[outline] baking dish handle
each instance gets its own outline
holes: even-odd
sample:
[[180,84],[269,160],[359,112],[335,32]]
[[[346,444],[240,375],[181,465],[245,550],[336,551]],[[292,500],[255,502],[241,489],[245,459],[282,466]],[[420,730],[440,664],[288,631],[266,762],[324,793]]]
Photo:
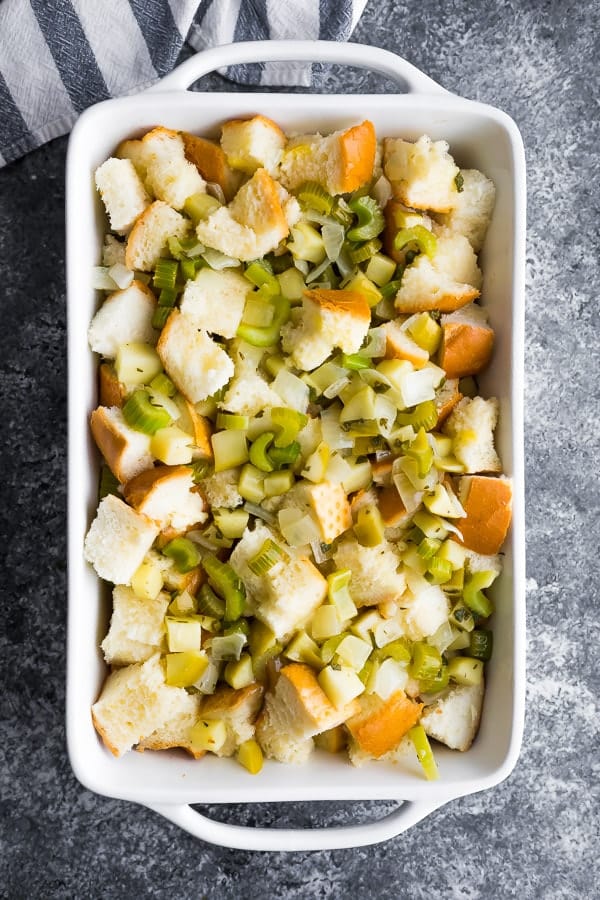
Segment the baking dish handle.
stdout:
[[430,94],[448,93],[446,90],[406,60],[387,50],[363,44],[328,41],[279,40],[243,42],[221,45],[198,53],[183,63],[149,89],[154,92],[186,89],[201,77],[215,70],[237,64],[267,62],[295,62],[299,61],[340,64],[372,70],[398,83],[406,92]]
[[229,848],[256,851],[309,851],[343,849],[375,844],[397,836],[406,831],[447,802],[449,798],[433,800],[405,801],[397,810],[374,822],[350,826],[309,829],[283,829],[239,826],[212,820],[188,805],[152,804],[148,807],[196,837],[211,844]]

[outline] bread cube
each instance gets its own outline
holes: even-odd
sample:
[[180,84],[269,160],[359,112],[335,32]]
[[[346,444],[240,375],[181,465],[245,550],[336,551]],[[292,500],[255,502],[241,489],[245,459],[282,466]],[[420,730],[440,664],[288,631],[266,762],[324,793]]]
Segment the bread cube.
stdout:
[[500,472],[502,468],[500,460],[494,447],[494,431],[498,418],[498,402],[496,398],[484,399],[480,397],[470,398],[464,397],[454,408],[443,426],[443,432],[452,437],[454,454],[459,462],[464,466],[465,472],[469,474],[481,472]]
[[201,490],[206,498],[209,505],[214,508],[235,508],[243,504],[243,499],[239,493],[237,488],[239,477],[239,469],[227,469],[203,479],[201,483]]
[[450,379],[478,374],[489,364],[494,344],[494,331],[481,316],[482,308],[470,303],[469,305],[449,315],[441,316],[442,337],[438,362]]
[[201,175],[207,183],[217,184],[222,190],[227,201],[232,199],[240,185],[241,178],[239,173],[233,171],[227,161],[226,155],[220,146],[214,142],[187,132],[180,132],[184,145],[186,158],[195,165]]
[[455,206],[459,195],[455,180],[460,171],[448,151],[449,145],[445,140],[433,141],[426,135],[422,135],[415,143],[398,138],[386,138],[384,142],[383,170],[391,185],[394,198],[411,208],[446,212]]
[[449,613],[448,601],[442,589],[436,585],[429,585],[424,581],[422,588],[415,592],[408,590],[403,597],[402,605],[406,607],[401,614],[401,619],[404,631],[410,640],[417,641],[432,635],[447,621]]
[[150,199],[138,174],[132,162],[127,159],[119,159],[111,157],[104,162],[95,172],[95,183],[104,204],[110,223],[111,229],[119,234],[125,235],[130,231],[136,219],[150,203]]
[[225,122],[222,127],[221,145],[230,166],[234,169],[252,174],[259,168],[263,168],[273,175],[277,170],[286,142],[286,136],[276,123],[262,115],[257,115],[249,119],[236,119]]
[[[505,478],[496,478],[478,475],[460,477],[458,493],[459,499],[467,515],[459,521],[459,526],[465,546],[479,554],[489,557],[499,552],[505,539],[512,517],[512,486],[510,480]],[[472,567],[471,571],[478,570]]]
[[120,666],[143,662],[160,650],[164,635],[164,619],[171,597],[165,593],[161,593],[153,600],[138,598],[131,588],[119,585],[113,589],[113,610],[109,630],[101,645],[105,660],[109,665]]
[[376,605],[399,598],[405,592],[406,584],[404,575],[399,571],[400,561],[391,544],[385,541],[374,547],[364,547],[353,538],[346,538],[340,542],[334,553],[334,561],[338,569],[350,569],[352,573],[349,590],[356,607]]
[[131,428],[125,421],[120,407],[100,407],[91,413],[90,427],[95,441],[109,467],[120,483],[124,483],[144,471],[152,468],[153,460],[150,450],[150,436]]
[[162,331],[157,346],[157,351],[165,370],[181,393],[192,403],[196,403],[214,394],[228,382],[233,375],[234,367],[229,355],[203,331],[197,328],[193,320],[175,308],[171,313]]
[[141,563],[157,535],[159,530],[156,524],[131,508],[115,495],[106,495],[99,504],[95,517],[85,538],[84,551],[86,560],[91,563],[100,577],[117,585],[129,585],[133,575]]
[[454,206],[450,211],[437,216],[439,222],[455,232],[465,236],[477,254],[482,248],[492,215],[495,201],[495,188],[494,183],[479,171],[474,169],[464,169],[459,172],[463,179],[463,190],[457,194]]
[[191,740],[191,731],[200,718],[201,712],[202,697],[198,694],[192,695],[185,692],[187,699],[180,696],[177,703],[177,707],[164,723],[137,744],[136,750],[140,752],[147,750],[160,750],[176,748],[182,748],[195,759],[200,759],[205,755],[206,751],[195,748]]
[[484,694],[484,684],[483,679],[479,685],[453,685],[446,694],[436,700],[425,709],[420,722],[427,735],[455,750],[464,751],[469,749],[476,735],[479,726]]
[[156,199],[163,201],[176,210],[181,210],[187,198],[193,194],[205,192],[206,184],[196,166],[186,158],[183,138],[178,132],[162,127],[156,127],[144,135],[140,142],[130,141],[120,147],[121,155],[128,155],[132,158],[133,164],[138,166],[147,187]]
[[220,684],[214,694],[206,696],[203,701],[201,711],[201,719],[208,721],[220,720],[225,723],[227,730],[227,738],[222,747],[216,752],[218,756],[225,757],[232,756],[241,744],[254,737],[255,729],[255,722],[261,707],[263,698],[263,687],[257,683],[253,683],[245,687],[237,690]]
[[292,191],[306,181],[315,181],[322,185],[325,190],[334,195],[354,191],[371,180],[373,176],[376,152],[376,141],[374,125],[366,119],[360,124],[324,137],[319,134],[298,136],[293,138],[288,142],[280,164],[279,176],[283,185]]
[[295,366],[301,369],[309,371],[321,365],[336,347],[348,354],[358,352],[370,327],[370,309],[366,300],[362,294],[356,291],[315,289],[306,291],[303,300],[301,317],[297,325],[292,322],[285,324],[281,330],[283,351],[289,353]]
[[147,207],[137,219],[128,237],[126,249],[126,266],[132,270],[149,271],[154,269],[159,258],[164,255],[169,237],[183,238],[191,228],[191,223],[165,202],[158,200]]
[[177,531],[185,531],[196,525],[204,523],[208,516],[203,498],[196,488],[189,466],[168,466],[164,465],[155,467],[136,476],[124,486],[124,497],[131,506],[158,524],[161,530],[171,528]]
[[401,689],[384,700],[374,693],[363,693],[358,699],[359,710],[345,722],[351,736],[350,759],[354,762],[353,756],[355,751],[372,759],[377,759],[396,748],[406,733],[416,724],[419,719],[423,704],[412,701]]
[[186,283],[180,306],[181,311],[199,328],[226,338],[234,338],[243,316],[246,298],[251,288],[248,280],[238,273],[230,270],[215,271],[209,268],[203,268],[197,274],[195,279]]
[[440,388],[436,389],[435,404],[438,417],[436,427],[439,429],[455,407],[463,397],[458,388],[459,384],[458,378],[447,378]]
[[120,346],[127,343],[155,343],[157,334],[152,325],[152,319],[157,303],[153,293],[145,284],[134,280],[130,286],[109,295],[94,316],[88,330],[88,339],[91,350],[108,359],[114,359]]
[[234,363],[234,376],[228,386],[226,394],[218,404],[220,408],[236,414],[254,416],[265,408],[281,405],[281,399],[261,374],[257,370],[258,361],[255,354],[250,346],[242,341],[236,341],[230,348],[230,354]]

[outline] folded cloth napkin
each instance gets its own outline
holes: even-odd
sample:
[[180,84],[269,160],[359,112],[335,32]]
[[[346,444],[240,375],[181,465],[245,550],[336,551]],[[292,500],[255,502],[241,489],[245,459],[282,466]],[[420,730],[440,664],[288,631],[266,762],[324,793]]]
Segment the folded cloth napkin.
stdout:
[[[311,39],[348,40],[362,12],[367,0],[0,0],[0,167],[52,139],[69,131],[78,115],[91,104],[111,97],[131,94],[150,85],[172,69],[186,40],[194,49],[247,40],[276,39]],[[254,85],[311,85],[311,67],[306,64],[263,63],[234,66],[224,73],[233,80]]]

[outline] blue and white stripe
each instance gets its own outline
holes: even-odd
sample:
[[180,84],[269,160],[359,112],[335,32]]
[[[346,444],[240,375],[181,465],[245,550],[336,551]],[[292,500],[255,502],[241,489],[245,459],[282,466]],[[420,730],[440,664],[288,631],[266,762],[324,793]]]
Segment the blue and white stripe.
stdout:
[[[0,168],[48,141],[69,131],[80,112],[97,101],[142,90],[173,69],[185,40],[196,50],[237,41],[272,39],[311,39],[348,40],[361,14],[367,0],[0,0]],[[223,73],[233,80],[252,85],[311,85],[312,68],[306,63],[266,63],[235,66]]]

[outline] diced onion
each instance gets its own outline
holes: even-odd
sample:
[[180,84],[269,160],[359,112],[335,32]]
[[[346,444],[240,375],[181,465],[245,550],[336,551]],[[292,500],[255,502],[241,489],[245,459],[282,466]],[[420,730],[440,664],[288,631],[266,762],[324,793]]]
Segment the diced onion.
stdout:
[[328,222],[323,224],[321,232],[328,260],[333,261],[337,260],[341,252],[345,237],[345,233],[342,224],[335,222]]
[[121,263],[116,263],[108,269],[108,274],[121,290],[130,286],[134,278],[134,272]]
[[92,288],[96,290],[106,290],[113,291],[117,289],[118,285],[110,275],[108,267],[100,266],[92,267]]
[[371,193],[375,198],[382,209],[383,209],[392,196],[392,189],[389,180],[382,174],[372,188]]
[[306,413],[308,407],[310,392],[307,384],[288,370],[286,369],[281,369],[272,383],[271,387],[282,399],[285,405],[302,413]]
[[309,263],[307,261],[295,258],[294,259],[294,266],[301,272],[303,276],[307,276],[310,269]]
[[323,395],[328,399],[332,399],[338,396],[341,391],[350,383],[350,376],[345,375],[335,381],[323,391]]
[[387,334],[385,326],[380,326],[368,330],[368,341],[366,346],[360,350],[361,355],[372,357],[384,357],[386,350],[387,338]]
[[332,550],[331,545],[324,544],[320,539],[311,542],[310,546],[316,563],[320,564],[324,563],[332,557]]
[[328,268],[331,263],[329,258],[326,257],[322,262],[309,272],[306,276],[306,282],[307,284],[315,282],[324,271]]
[[266,510],[261,506],[250,501],[246,501],[244,504],[244,509],[252,515],[262,520],[269,525],[274,525],[276,521],[276,518],[274,514]]
[[211,248],[207,248],[202,254],[204,258],[211,268],[218,271],[222,270],[226,268],[231,268],[240,266],[240,261]]
[[206,187],[206,192],[211,196],[217,199],[222,205],[226,205],[227,201],[223,190],[219,184],[211,182],[207,182]]
[[320,533],[317,525],[310,515],[302,513],[300,510],[292,508],[281,509],[278,515],[279,524],[279,528],[283,536],[288,544],[293,547],[305,546],[320,540]]

